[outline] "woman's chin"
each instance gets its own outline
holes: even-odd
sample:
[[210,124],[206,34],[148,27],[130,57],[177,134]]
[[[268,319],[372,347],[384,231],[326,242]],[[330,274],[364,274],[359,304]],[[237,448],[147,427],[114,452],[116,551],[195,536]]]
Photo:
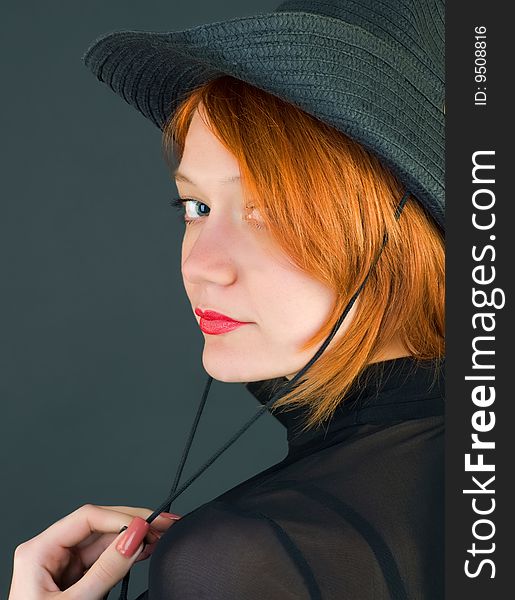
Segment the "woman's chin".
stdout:
[[203,366],[206,372],[214,379],[221,382],[232,383],[247,381],[244,377],[243,365],[243,361],[239,361],[233,357],[226,355],[226,353],[219,350],[209,349],[204,348],[202,359]]
[[206,372],[214,379],[221,382],[230,383],[245,383],[255,381],[259,381],[281,376],[273,367],[258,366],[255,352],[248,357],[241,353],[235,354],[228,352],[223,352],[219,349],[209,348],[205,347],[202,357],[203,366]]

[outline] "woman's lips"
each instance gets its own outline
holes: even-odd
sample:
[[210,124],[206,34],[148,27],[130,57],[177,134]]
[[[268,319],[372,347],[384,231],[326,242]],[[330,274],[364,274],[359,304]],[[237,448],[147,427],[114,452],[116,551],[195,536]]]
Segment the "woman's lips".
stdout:
[[231,331],[247,323],[241,323],[232,321],[212,320],[205,319],[201,318],[199,324],[201,329],[204,333],[216,335],[226,333]]
[[195,314],[200,317],[200,321],[199,326],[204,333],[215,335],[226,333],[231,331],[247,323],[234,320],[227,316],[210,310],[203,311],[199,308],[195,309]]

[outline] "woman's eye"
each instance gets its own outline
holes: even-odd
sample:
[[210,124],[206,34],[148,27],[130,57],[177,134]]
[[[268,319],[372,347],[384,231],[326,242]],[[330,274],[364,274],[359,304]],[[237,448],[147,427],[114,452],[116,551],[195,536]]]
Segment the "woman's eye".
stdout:
[[[184,201],[186,218],[187,217],[189,222],[196,220],[201,216],[204,216],[209,213],[209,207],[205,204],[199,201],[191,199],[185,199]],[[207,207],[208,212],[204,212]],[[205,207],[202,211],[201,207]]]
[[[185,224],[188,225],[209,213],[210,211],[209,207],[205,204],[197,200],[177,197],[170,200],[170,205],[177,208],[183,216]],[[254,206],[245,206],[245,220],[248,222],[256,229],[263,229],[264,225],[260,223],[259,212]],[[200,207],[205,207],[208,209],[207,213],[201,210],[199,214],[196,210]],[[258,216],[251,217],[252,213],[253,214]]]
[[[194,221],[198,220],[199,216],[196,210],[198,206],[203,206],[209,208],[203,203],[199,201],[192,199],[176,197],[170,201],[170,205],[177,208],[184,217],[184,221],[186,225],[187,225]],[[204,214],[208,214],[210,213],[201,213],[201,217]]]

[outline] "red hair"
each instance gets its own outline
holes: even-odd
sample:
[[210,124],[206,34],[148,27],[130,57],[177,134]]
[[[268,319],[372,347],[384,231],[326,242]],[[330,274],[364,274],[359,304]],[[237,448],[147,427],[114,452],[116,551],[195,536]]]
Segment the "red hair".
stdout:
[[297,405],[308,409],[307,428],[316,426],[329,418],[367,364],[380,360],[381,352],[397,336],[414,359],[424,360],[444,357],[445,258],[443,232],[414,196],[410,196],[398,221],[394,218],[395,210],[405,190],[393,173],[372,153],[351,138],[290,103],[233,77],[221,76],[197,88],[186,97],[168,120],[163,130],[163,150],[181,159],[192,114],[201,105],[213,133],[238,161],[245,195],[259,211],[271,235],[298,267],[334,290],[337,296],[330,318],[300,350],[317,349],[326,338],[367,273],[382,244],[384,232],[388,231],[388,241],[359,296],[354,317],[345,334],[331,344],[305,374],[295,389],[276,402],[273,408]]

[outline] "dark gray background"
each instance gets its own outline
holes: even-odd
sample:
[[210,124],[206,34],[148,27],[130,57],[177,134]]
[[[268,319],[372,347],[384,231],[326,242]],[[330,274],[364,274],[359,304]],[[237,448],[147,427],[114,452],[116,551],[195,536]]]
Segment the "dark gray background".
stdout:
[[[0,597],[7,597],[14,548],[85,503],[156,507],[167,497],[185,439],[208,377],[201,363],[203,336],[197,325],[183,287],[180,271],[180,248],[183,225],[167,201],[176,191],[161,155],[160,131],[95,77],[81,64],[81,55],[96,37],[111,30],[133,29],[163,31],[183,29],[197,24],[273,10],[279,1],[251,0],[214,3],[210,0],[129,2],[122,0],[20,2],[4,1],[0,10],[1,112],[1,203],[0,236],[1,285],[0,364],[2,484],[1,488],[2,542],[0,548]],[[283,427],[267,413],[172,505],[172,512],[184,514],[282,458],[287,450]],[[260,404],[240,385],[214,381],[183,480],[256,411]],[[134,565],[131,575],[130,598],[146,589],[147,562]]]

